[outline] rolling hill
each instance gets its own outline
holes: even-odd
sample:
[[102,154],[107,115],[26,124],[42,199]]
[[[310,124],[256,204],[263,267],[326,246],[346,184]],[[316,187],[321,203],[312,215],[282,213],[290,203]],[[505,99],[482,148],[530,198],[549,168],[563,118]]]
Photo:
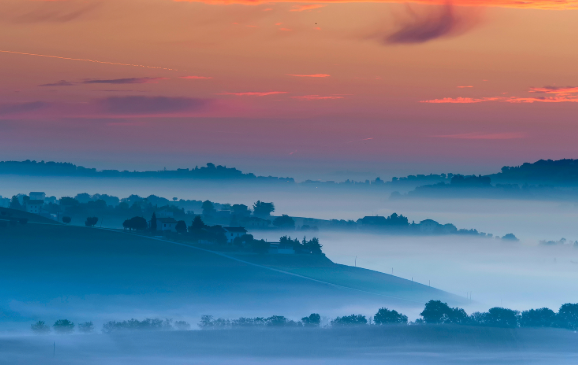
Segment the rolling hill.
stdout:
[[421,308],[428,299],[440,299],[455,303],[459,298],[438,290],[385,274],[334,264],[330,261],[316,262],[295,261],[282,263],[256,256],[232,257],[164,241],[114,231],[62,225],[27,224],[0,228],[0,316],[4,312],[3,321],[63,317],[79,320],[103,320],[158,316],[197,318],[202,314],[240,316],[281,314],[291,316],[300,316],[315,312],[331,315],[367,310],[372,313],[380,306],[399,308]]

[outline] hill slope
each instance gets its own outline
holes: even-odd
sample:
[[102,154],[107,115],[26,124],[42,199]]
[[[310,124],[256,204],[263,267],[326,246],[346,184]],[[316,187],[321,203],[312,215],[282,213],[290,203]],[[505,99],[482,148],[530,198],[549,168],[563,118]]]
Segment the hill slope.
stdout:
[[[329,268],[293,267],[294,272],[318,280],[313,280],[173,243],[105,230],[59,225],[29,224],[0,229],[0,312],[15,313],[24,318],[55,318],[62,315],[79,320],[117,319],[150,316],[195,316],[206,314],[238,316],[283,314],[299,316],[315,311],[328,315],[349,313],[352,308],[370,308],[372,312],[380,306],[421,308],[426,298],[453,299],[448,293],[416,285],[411,289],[421,293],[422,300],[398,294],[411,282],[397,278],[381,288],[379,293],[370,287],[381,274],[365,270],[351,274],[351,268],[333,264]],[[337,285],[346,284],[347,288],[320,282],[323,278]],[[384,288],[391,284],[393,295],[389,296]]]

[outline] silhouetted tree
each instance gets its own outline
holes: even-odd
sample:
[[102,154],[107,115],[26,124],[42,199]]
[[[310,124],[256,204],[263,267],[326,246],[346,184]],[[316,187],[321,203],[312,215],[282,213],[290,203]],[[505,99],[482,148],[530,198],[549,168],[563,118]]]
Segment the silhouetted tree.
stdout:
[[319,327],[321,319],[320,315],[316,313],[312,313],[307,317],[303,317],[301,320],[304,326],[307,327]]
[[278,217],[273,220],[273,224],[275,227],[284,228],[290,228],[294,229],[295,227],[295,222],[292,218],[287,215],[283,215],[280,217]]
[[336,327],[351,326],[367,325],[368,322],[365,316],[361,315],[353,315],[353,314],[348,316],[338,317],[332,321],[331,320],[331,325]]
[[202,230],[205,226],[205,225],[200,216],[195,216],[195,217],[190,228],[191,231],[198,230]]
[[85,226],[90,227],[94,227],[97,223],[99,219],[96,217],[88,217],[85,222]]
[[319,242],[318,238],[314,238],[308,241],[304,244],[304,248],[309,251],[313,254],[322,254],[322,247],[323,247]]
[[157,230],[157,221],[156,214],[154,211],[151,218],[150,228],[153,232]]
[[74,323],[66,319],[60,319],[55,322],[53,326],[55,332],[62,334],[66,334],[71,333],[74,331],[74,327],[75,327]]
[[231,207],[233,215],[246,216],[250,215],[250,212],[247,205],[242,204],[235,204]]
[[253,252],[260,253],[266,253],[268,252],[270,247],[270,243],[269,243],[264,240],[253,240],[251,243],[251,249]]
[[9,207],[12,209],[19,210],[23,210],[23,207],[20,203],[17,196],[13,196],[11,200],[10,205]]
[[273,203],[267,203],[259,201],[258,201],[254,203],[253,208],[253,214],[256,216],[266,217],[270,215],[271,213],[275,211],[275,208]]
[[83,333],[88,333],[93,332],[94,328],[94,326],[92,322],[91,321],[89,322],[79,323],[78,326],[78,330]]
[[175,227],[175,230],[179,233],[186,233],[187,231],[187,226],[185,222],[186,221],[181,220],[179,221],[178,221]]
[[46,325],[44,321],[39,321],[31,325],[31,330],[36,333],[39,334],[45,334],[50,332],[51,330],[50,326]]
[[393,324],[408,324],[408,317],[402,314],[401,314],[394,310],[390,310],[386,308],[380,308],[374,317],[374,323],[378,325]]
[[519,241],[515,235],[511,233],[509,233],[505,235],[500,239],[507,241]]
[[148,226],[148,225],[145,218],[136,216],[130,219],[126,220],[123,222],[123,226],[125,229],[134,230],[146,230]]
[[215,207],[214,209],[214,204],[208,200],[207,200],[202,203],[203,215],[206,216],[213,216],[216,212]]
[[562,305],[558,312],[557,317],[557,322],[560,327],[574,330],[578,330],[578,304],[572,304],[569,303]]
[[447,304],[442,302],[438,300],[430,300],[425,306],[424,310],[420,314],[425,322],[425,323],[430,324],[441,324],[445,323],[452,324],[463,324],[467,323],[468,319],[467,313],[463,309],[457,308],[450,308]]
[[532,309],[522,312],[520,320],[520,327],[552,327],[556,322],[556,314],[551,310],[547,308],[542,308],[540,309]]
[[71,221],[71,217],[65,216],[63,216],[62,219],[63,223],[69,224]]

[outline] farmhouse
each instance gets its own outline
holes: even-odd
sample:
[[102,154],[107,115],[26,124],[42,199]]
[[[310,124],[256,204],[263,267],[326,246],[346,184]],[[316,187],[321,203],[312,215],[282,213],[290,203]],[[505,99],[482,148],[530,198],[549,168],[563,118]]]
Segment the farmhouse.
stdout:
[[176,232],[176,229],[175,229],[177,222],[174,218],[157,218],[157,230],[160,231],[167,231]]
[[25,202],[25,207],[27,212],[29,213],[40,214],[43,204],[44,206],[44,201],[42,200],[29,200]]
[[224,227],[225,233],[225,235],[229,244],[233,242],[235,238],[240,237],[246,234],[247,230],[243,227]]

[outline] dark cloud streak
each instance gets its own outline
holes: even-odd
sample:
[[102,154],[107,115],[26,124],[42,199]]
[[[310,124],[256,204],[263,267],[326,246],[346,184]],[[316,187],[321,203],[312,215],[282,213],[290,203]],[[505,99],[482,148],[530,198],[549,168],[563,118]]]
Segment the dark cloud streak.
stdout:
[[465,33],[478,23],[478,18],[476,13],[462,9],[459,11],[450,3],[442,6],[428,7],[428,11],[424,12],[418,12],[412,7],[408,5],[405,17],[397,16],[398,29],[392,33],[378,35],[385,44],[416,44],[423,43],[444,37],[456,36]]

